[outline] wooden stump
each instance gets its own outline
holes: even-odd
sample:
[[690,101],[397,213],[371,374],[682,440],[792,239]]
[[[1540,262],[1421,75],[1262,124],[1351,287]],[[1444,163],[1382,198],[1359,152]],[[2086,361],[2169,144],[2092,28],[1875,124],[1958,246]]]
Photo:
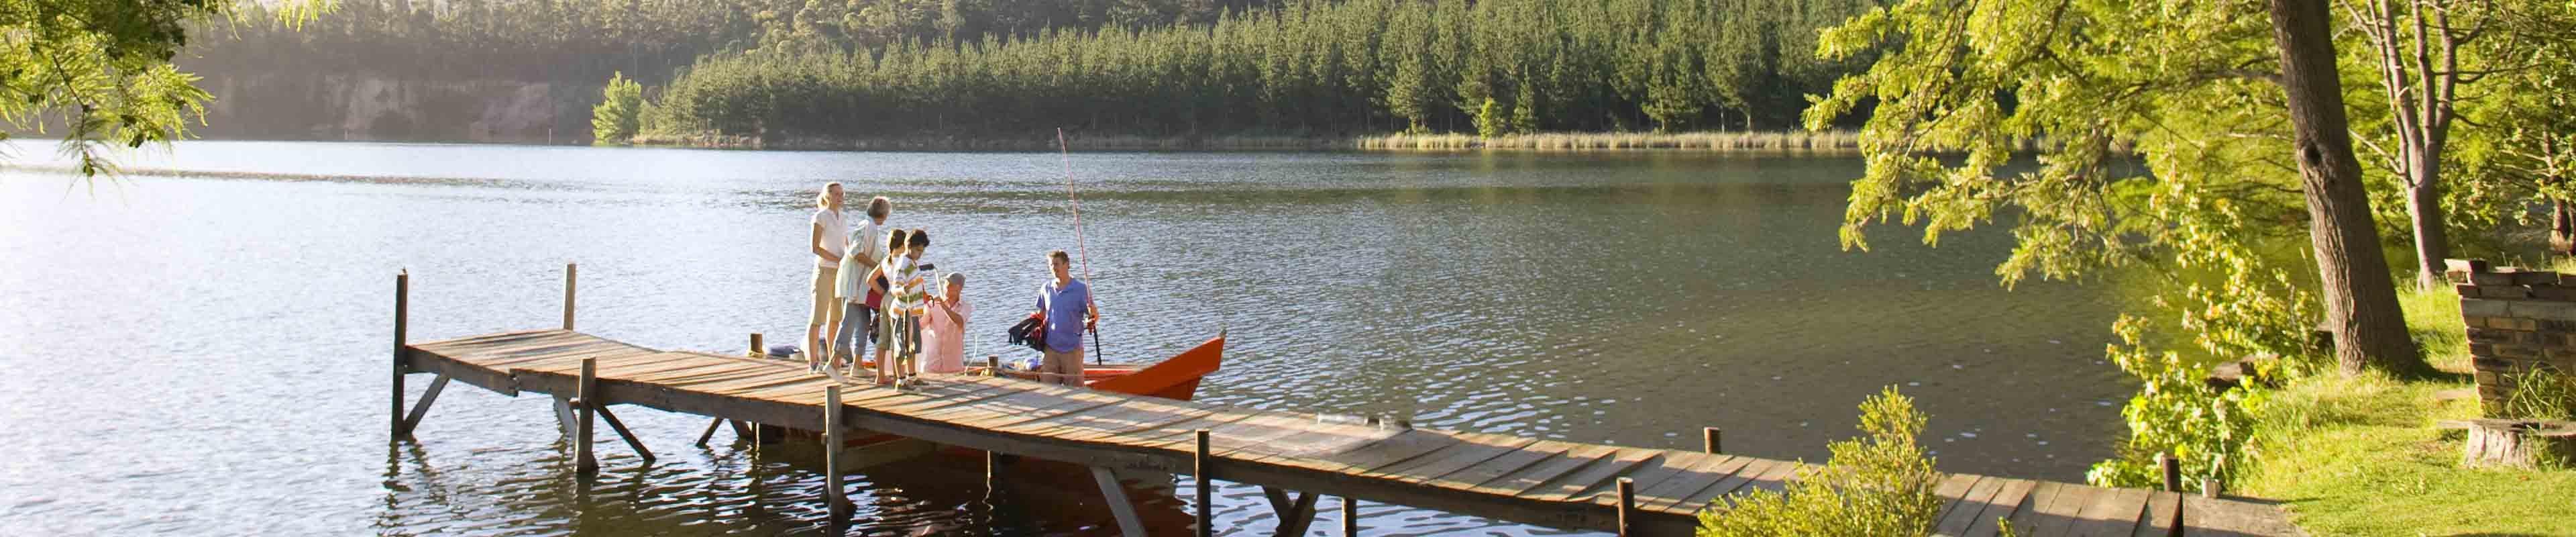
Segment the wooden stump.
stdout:
[[2547,420],[2476,419],[2461,421],[2445,421],[2441,425],[2446,428],[2462,428],[2467,430],[2462,465],[2466,467],[2495,467],[2532,468],[2545,464],[2563,464],[2576,463],[2576,422]]

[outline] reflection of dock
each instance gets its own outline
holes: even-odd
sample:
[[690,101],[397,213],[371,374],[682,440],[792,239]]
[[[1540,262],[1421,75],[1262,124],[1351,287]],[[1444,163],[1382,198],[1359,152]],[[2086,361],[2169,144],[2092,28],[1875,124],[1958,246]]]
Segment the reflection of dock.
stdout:
[[[1642,535],[1688,535],[1696,527],[1695,513],[1722,495],[1778,487],[1797,470],[1797,463],[1703,452],[1577,444],[1508,436],[1322,422],[1310,415],[1142,397],[979,376],[938,376],[912,391],[838,384],[805,371],[801,363],[699,352],[648,349],[572,331],[569,301],[564,328],[499,333],[415,344],[402,341],[406,280],[398,278],[393,428],[395,438],[406,437],[447,382],[459,381],[508,395],[534,391],[554,396],[584,472],[597,467],[589,446],[594,415],[631,443],[637,442],[607,408],[621,404],[806,430],[886,433],[943,444],[1103,468],[1162,471],[1264,486],[1287,534],[1299,533],[1314,517],[1317,495],[1332,495],[1561,528],[1603,530]],[[1941,534],[1992,535],[1998,518],[2008,518],[2022,535],[2165,535],[2178,518],[2186,534],[2229,535],[2295,534],[2278,509],[2261,504],[2160,492],[1953,474],[1939,486],[1947,505]],[[404,411],[404,373],[437,374],[419,407]],[[1142,529],[1109,479],[1110,505],[1133,534]],[[837,478],[828,489],[837,509],[847,504]],[[1207,489],[1200,486],[1195,508],[1204,521]]]

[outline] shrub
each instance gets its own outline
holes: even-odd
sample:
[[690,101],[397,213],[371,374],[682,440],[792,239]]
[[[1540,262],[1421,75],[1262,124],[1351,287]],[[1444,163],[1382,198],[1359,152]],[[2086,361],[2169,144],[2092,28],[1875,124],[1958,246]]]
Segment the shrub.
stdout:
[[1779,492],[1759,491],[1739,497],[1722,499],[1715,508],[1700,513],[1699,537],[1775,536],[1922,536],[1931,534],[1944,504],[1934,491],[1939,478],[1932,461],[1915,441],[1927,420],[1893,385],[1860,404],[1862,437],[1830,444],[1832,458],[1826,465],[1801,469],[1798,478]]
[[2119,367],[2143,383],[2122,411],[2132,434],[2118,449],[2119,457],[2097,463],[2086,473],[2089,484],[2108,487],[2151,487],[2161,485],[2163,475],[2152,459],[2157,453],[2170,453],[2176,457],[2185,484],[2196,484],[2211,476],[2223,482],[2232,481],[2236,466],[2223,463],[2231,457],[2239,457],[2256,432],[2257,422],[2252,410],[2262,402],[2266,392],[2250,388],[2215,390],[2204,384],[2205,369],[2189,366],[2176,352],[2153,352],[2137,345],[2141,336],[2135,319],[2123,319],[2113,329],[2128,345],[2111,347],[2110,354]]
[[640,83],[622,77],[622,72],[614,73],[603,89],[603,102],[593,109],[594,144],[622,144],[630,142],[639,131],[639,115],[643,106],[642,88]]

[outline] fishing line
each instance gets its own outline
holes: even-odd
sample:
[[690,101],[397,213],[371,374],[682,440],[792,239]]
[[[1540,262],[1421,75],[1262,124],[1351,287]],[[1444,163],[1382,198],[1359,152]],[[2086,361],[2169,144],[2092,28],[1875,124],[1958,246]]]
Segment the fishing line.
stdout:
[[[1077,252],[1081,259],[1083,280],[1089,285],[1093,280],[1088,268],[1087,245],[1084,239],[1083,229],[1079,215],[1079,200],[1076,194],[1074,178],[1070,170],[1069,149],[1062,127],[1057,127],[1057,132],[1059,141],[1060,155],[1067,187],[1074,227],[1077,238]],[[1101,352],[1101,341],[1095,323],[1087,327],[1091,334],[1094,345],[1095,364],[1105,363],[1105,357]],[[1087,309],[1093,305],[1086,304]]]

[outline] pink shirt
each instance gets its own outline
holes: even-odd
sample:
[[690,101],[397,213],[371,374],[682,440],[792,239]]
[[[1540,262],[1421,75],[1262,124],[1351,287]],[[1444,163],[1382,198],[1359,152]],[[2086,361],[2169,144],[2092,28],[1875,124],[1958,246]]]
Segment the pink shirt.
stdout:
[[973,309],[970,303],[962,299],[953,305],[957,314],[953,316],[948,314],[947,309],[937,305],[930,305],[922,326],[922,359],[921,368],[924,373],[961,373],[966,371],[963,353],[964,327]]

